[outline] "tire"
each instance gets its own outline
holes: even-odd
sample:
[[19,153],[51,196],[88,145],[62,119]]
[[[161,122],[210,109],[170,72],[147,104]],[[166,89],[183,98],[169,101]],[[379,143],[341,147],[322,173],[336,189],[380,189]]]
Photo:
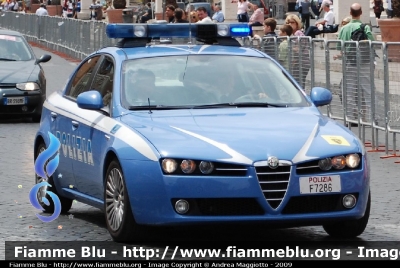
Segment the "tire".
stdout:
[[371,193],[369,192],[368,200],[367,205],[364,216],[357,220],[353,220],[336,222],[333,224],[329,224],[323,225],[324,230],[332,237],[341,238],[353,238],[361,235],[364,231],[367,225],[369,219],[371,202]]
[[[35,182],[36,184],[47,180],[47,181],[51,186],[49,190],[58,196],[60,200],[61,204],[61,213],[66,213],[71,209],[73,201],[72,199],[66,198],[59,195],[58,193],[52,176],[47,179],[39,177],[36,173],[35,175]],[[45,205],[41,200],[43,199],[41,198],[45,193],[48,187],[41,187],[37,195],[39,202],[43,208],[44,212],[49,213],[53,213],[54,211],[54,203],[51,197],[47,194],[46,195],[47,200],[49,200],[49,206]],[[47,149],[44,143],[40,143],[38,147],[37,148],[37,154],[35,157],[35,161],[40,153]]]
[[109,165],[106,173],[104,191],[104,205],[105,217],[107,228],[114,241],[119,242],[127,242],[142,239],[144,235],[144,227],[140,226],[135,222],[131,207],[122,169],[118,161],[114,159]]
[[41,114],[36,114],[31,117],[32,121],[32,122],[37,123],[39,123],[41,119]]

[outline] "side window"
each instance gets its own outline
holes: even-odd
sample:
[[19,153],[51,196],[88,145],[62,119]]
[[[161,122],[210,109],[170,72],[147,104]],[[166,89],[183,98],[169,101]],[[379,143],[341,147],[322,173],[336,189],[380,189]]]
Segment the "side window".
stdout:
[[73,81],[67,94],[65,95],[75,98],[81,93],[89,90],[90,88],[89,87],[91,83],[91,77],[99,60],[101,56],[96,56],[89,59],[84,63],[82,64],[76,73],[74,78],[71,80]]
[[93,79],[92,85],[91,88],[92,89],[99,91],[103,97],[107,94],[112,92],[113,85],[114,65],[112,59],[108,57],[104,57],[104,58],[100,64],[99,68]]

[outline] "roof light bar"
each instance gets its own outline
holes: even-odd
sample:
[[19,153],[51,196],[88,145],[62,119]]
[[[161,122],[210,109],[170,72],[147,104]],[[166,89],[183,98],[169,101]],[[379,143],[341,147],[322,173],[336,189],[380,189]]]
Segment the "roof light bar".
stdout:
[[250,32],[249,24],[241,23],[231,24],[227,23],[197,24],[181,23],[177,24],[173,23],[140,24],[122,23],[118,24],[108,24],[106,28],[106,33],[109,38],[148,38],[146,39],[165,37],[181,37],[186,38],[190,36],[205,39],[225,37],[241,37],[248,36]]

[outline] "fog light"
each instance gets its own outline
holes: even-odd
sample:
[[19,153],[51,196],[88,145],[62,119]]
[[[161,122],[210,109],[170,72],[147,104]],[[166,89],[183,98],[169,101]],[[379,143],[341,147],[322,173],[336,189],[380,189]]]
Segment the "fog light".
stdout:
[[326,171],[331,169],[332,167],[332,160],[330,158],[327,158],[319,160],[319,164],[318,162],[319,167],[321,170],[325,170]]
[[201,161],[200,165],[199,163],[199,168],[202,173],[205,174],[210,174],[214,169],[214,164],[212,162],[206,161]]
[[354,207],[356,204],[356,197],[353,195],[349,194],[344,196],[342,202],[344,207],[349,209]]
[[189,203],[185,200],[178,200],[175,204],[175,208],[176,212],[180,214],[184,214],[188,212],[189,208]]

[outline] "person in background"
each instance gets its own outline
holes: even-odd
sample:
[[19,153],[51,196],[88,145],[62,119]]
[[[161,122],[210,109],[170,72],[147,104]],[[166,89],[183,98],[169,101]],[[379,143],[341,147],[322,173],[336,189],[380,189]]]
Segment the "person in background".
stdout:
[[[287,70],[289,70],[289,58],[288,45],[288,41],[289,40],[285,39],[280,43],[279,48],[279,58],[278,56],[279,61],[283,67]],[[289,37],[291,36],[293,32],[293,28],[290,25],[286,24],[282,26],[281,25],[279,36],[281,37],[285,37],[285,36]]]
[[199,21],[198,15],[196,11],[191,11],[189,15],[189,18],[191,23],[195,23]]
[[381,0],[373,0],[372,3],[374,4],[373,8],[375,15],[377,19],[380,19],[382,11],[383,11],[383,1]]
[[45,9],[45,4],[41,3],[43,4],[40,4],[40,6],[36,11],[36,15],[41,16],[47,16],[48,14],[48,12],[46,8]]
[[330,8],[332,2],[328,0],[324,0],[322,3],[322,7],[325,12],[323,20],[318,20],[315,24],[315,26],[310,26],[305,33],[306,36],[311,36],[313,39],[317,35],[327,32],[328,27],[333,25],[335,17],[333,12]]
[[249,3],[248,5],[249,9],[253,10],[253,13],[248,22],[249,26],[262,26],[264,21],[264,14],[257,4],[255,4]]
[[[264,37],[268,38],[269,37],[277,37],[277,35],[275,31],[277,24],[277,23],[276,19],[272,18],[268,18],[263,21],[264,32]],[[267,46],[271,45],[272,47],[275,43],[275,40],[272,40],[272,38],[264,41],[264,45]],[[261,38],[257,35],[254,35],[255,40],[256,38],[260,39]]]
[[77,19],[76,4],[74,1],[72,4],[72,18]]
[[9,9],[9,4],[10,4],[9,0],[6,0],[1,3],[1,4],[3,7],[3,11],[8,11]]
[[17,1],[15,0],[11,0],[10,5],[9,3],[8,9],[9,11],[18,12],[19,8],[19,5]]
[[305,36],[303,32],[301,31],[302,27],[302,24],[299,17],[298,16],[293,14],[289,14],[286,18],[285,20],[285,24],[290,25],[293,29],[293,35],[298,36]]
[[[341,27],[341,28],[346,25],[351,21],[352,17],[350,16],[346,17],[342,20],[340,27]],[[341,93],[339,93],[339,97],[342,104],[343,87],[343,78],[342,78],[339,84],[340,85]],[[334,55],[333,58],[334,60],[341,59],[342,57],[342,55],[340,54],[336,54],[338,55]]]
[[272,18],[266,18],[264,22],[264,37],[277,37],[277,35],[275,31],[277,24],[277,23],[276,19]]
[[178,8],[176,8],[174,12],[174,16],[175,18],[174,23],[188,23],[189,21],[183,19],[184,11],[182,9]]
[[151,3],[150,2],[146,4],[147,10],[146,9],[146,13],[143,14],[140,19],[140,23],[145,23],[149,20],[153,18],[153,11],[151,7]]
[[[350,16],[346,17],[342,20],[342,21],[340,25],[340,29],[344,26],[348,24],[352,19],[352,17]],[[338,55],[334,55],[333,58],[334,60],[341,59],[342,55],[340,54],[336,54]]]
[[212,19],[215,22],[224,22],[224,14],[222,13],[220,5],[216,4],[215,3],[214,9],[214,13]]
[[69,18],[73,18],[73,4],[72,0],[68,0],[67,7],[67,17]]
[[[294,56],[291,63],[292,65],[292,74],[300,83],[303,89],[305,87],[305,83],[306,77],[310,69],[310,54],[307,48],[310,45],[307,39],[294,39],[292,45],[292,52]],[[302,24],[299,17],[293,14],[289,14],[286,19],[286,23],[292,27],[293,31],[292,35],[300,37],[306,36],[301,29],[302,28]],[[300,60],[300,53],[301,55],[301,63]],[[307,2],[303,2],[303,6],[304,4]]]
[[76,13],[81,12],[81,0],[77,0],[76,5]]
[[249,20],[248,14],[247,11],[248,7],[248,3],[247,0],[239,0],[237,3],[237,16],[238,22],[248,22]]
[[197,13],[199,20],[197,23],[213,23],[213,22],[209,16],[208,15],[206,8],[202,6],[197,8]]
[[20,7],[19,5],[18,13],[26,13],[25,10],[25,8],[21,5]]
[[[305,31],[309,28],[310,24],[310,21],[311,13],[313,13],[311,9],[311,4],[310,0],[303,0],[302,5],[302,9],[300,15],[301,13],[301,20]],[[315,18],[315,13],[314,16]]]
[[386,10],[387,16],[387,18],[392,18],[393,16],[392,1],[393,0],[386,0],[387,6]]
[[262,26],[264,21],[264,14],[262,10],[255,4],[249,3],[248,5],[249,9],[253,10],[253,13],[250,18],[248,23],[250,27],[248,28],[250,29],[249,36],[251,36],[253,37],[252,27],[255,26]]
[[[346,46],[346,75],[343,81],[346,86],[347,92],[346,96],[347,100],[348,107],[354,107],[353,110],[348,112],[353,114],[353,119],[357,119],[359,112],[356,107],[358,107],[358,98],[362,97],[362,107],[370,107],[371,95],[371,66],[372,62],[368,64],[359,64],[355,61],[350,60],[351,56],[355,57],[354,53],[356,49],[349,49],[348,51]],[[341,28],[338,35],[338,39],[345,42],[351,40],[352,33],[357,29],[359,29],[361,24],[362,6],[358,3],[353,3],[350,8],[350,14],[352,18],[350,22]],[[366,25],[364,30],[369,40],[374,42],[374,38],[369,25]],[[356,50],[366,49],[360,47]],[[335,57],[340,59],[341,55]],[[355,126],[355,124],[351,124],[351,126]],[[356,83],[353,81],[359,81]],[[366,111],[364,114],[368,114]]]
[[298,7],[297,11],[298,11],[300,19],[302,15],[302,4],[303,0],[296,0],[296,4]]
[[168,5],[167,4],[165,13],[166,15],[166,19],[169,23],[173,23],[175,19],[174,14],[175,8],[176,7],[172,5]]

